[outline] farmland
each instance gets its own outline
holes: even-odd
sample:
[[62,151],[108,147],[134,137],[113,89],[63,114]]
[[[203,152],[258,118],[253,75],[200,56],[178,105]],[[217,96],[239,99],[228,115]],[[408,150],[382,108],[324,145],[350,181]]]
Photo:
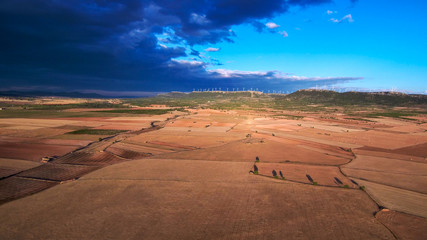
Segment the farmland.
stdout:
[[314,239],[424,239],[427,219],[427,99],[422,96],[383,94],[339,93],[320,91],[300,91],[289,95],[270,95],[253,92],[171,93],[145,99],[88,100],[64,98],[4,100],[5,110],[0,111],[0,238],[5,239],[38,239],[47,237],[55,239]]

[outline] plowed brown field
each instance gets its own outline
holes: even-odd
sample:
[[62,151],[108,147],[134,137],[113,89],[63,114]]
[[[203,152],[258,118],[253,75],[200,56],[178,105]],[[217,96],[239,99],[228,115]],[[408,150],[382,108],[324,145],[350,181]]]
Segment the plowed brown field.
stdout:
[[[112,238],[120,239],[299,239],[393,239],[391,233],[375,219],[372,213],[379,209],[362,191],[287,183],[248,174],[247,170],[251,163],[236,163],[155,159],[134,161],[112,166],[93,173],[77,181],[59,186],[29,197],[0,206],[0,231],[5,238],[39,238],[48,234],[51,238],[98,239]],[[37,218],[27,218],[37,212]]]
[[52,156],[56,155],[58,156],[63,155],[77,148],[76,146],[62,145],[55,145],[23,143],[0,143],[0,157],[5,158],[13,158],[30,160],[35,161],[40,161],[42,157],[48,156]]
[[427,219],[420,217],[398,212],[394,211],[381,211],[376,214],[376,218],[385,225],[392,230],[395,235],[400,239],[404,240],[408,240],[427,239]]
[[[0,204],[14,199],[19,198],[35,193],[39,192],[45,189],[49,188],[58,184],[58,182],[42,180],[24,178],[16,177],[10,177],[0,181]],[[0,235],[4,236],[2,232]]]
[[32,169],[22,172],[16,176],[28,178],[39,179],[54,181],[64,181],[76,179],[84,175],[89,172],[91,172],[97,169],[97,167],[91,166],[76,165],[62,164],[52,164],[48,163]]
[[[127,114],[123,117],[74,117],[55,119],[0,118],[0,239],[273,239],[423,239],[427,214],[427,141],[425,116],[414,116],[414,121],[381,117],[365,120],[329,109],[332,113],[268,110],[263,111],[194,109],[187,112],[176,112],[160,115]],[[131,130],[114,135],[70,134],[74,130],[91,128]],[[43,156],[59,156],[46,163],[39,162]],[[69,110],[68,116],[74,112],[85,112],[91,109]],[[253,174],[255,163],[259,174]],[[275,170],[278,178],[272,177]]]

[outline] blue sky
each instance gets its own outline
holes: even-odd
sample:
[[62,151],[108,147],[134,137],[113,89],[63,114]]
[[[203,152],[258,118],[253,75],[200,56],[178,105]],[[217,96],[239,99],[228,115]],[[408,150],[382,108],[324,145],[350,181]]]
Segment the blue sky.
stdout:
[[64,1],[56,0],[17,0],[0,2],[0,90],[31,90],[92,92],[110,95],[142,96],[160,92],[218,88],[227,89],[248,88],[288,92],[315,87],[332,89],[373,91],[378,90],[396,90],[417,93],[427,93],[427,18],[425,12],[427,5],[426,1],[342,0],[214,0],[113,0],[109,1],[87,0]]
[[[271,22],[281,26],[274,30],[287,32],[288,36],[284,37],[278,33],[271,33],[267,31],[259,33],[249,24],[245,24],[231,28],[237,33],[236,43],[221,43],[213,45],[201,46],[196,49],[203,51],[204,47],[220,48],[219,52],[209,52],[208,55],[219,60],[223,65],[210,67],[214,69],[236,69],[246,71],[264,71],[275,70],[300,76],[317,77],[340,76],[363,77],[363,79],[337,84],[336,87],[351,88],[357,88],[369,90],[384,89],[395,89],[416,92],[425,92],[427,88],[427,18],[425,12],[427,5],[425,1],[407,1],[404,5],[399,1],[365,1],[361,0],[356,3],[343,1],[307,8],[295,7],[290,12],[271,19],[265,19],[264,23]],[[352,16],[353,22],[345,21],[338,23],[331,22],[331,18],[340,19],[349,14]]]

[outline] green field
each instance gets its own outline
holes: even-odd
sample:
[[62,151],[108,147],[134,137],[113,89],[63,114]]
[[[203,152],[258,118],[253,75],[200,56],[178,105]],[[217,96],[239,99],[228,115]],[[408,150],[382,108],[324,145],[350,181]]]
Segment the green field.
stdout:
[[[97,111],[95,112],[110,113],[117,113],[136,114],[141,114],[154,115],[158,115],[165,114],[169,112],[176,110],[174,109],[116,109],[114,110]],[[180,110],[182,110],[181,108]]]

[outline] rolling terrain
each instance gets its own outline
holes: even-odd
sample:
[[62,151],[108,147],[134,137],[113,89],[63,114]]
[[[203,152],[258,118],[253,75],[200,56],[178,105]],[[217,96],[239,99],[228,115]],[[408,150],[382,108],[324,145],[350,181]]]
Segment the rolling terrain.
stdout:
[[411,95],[392,93],[339,93],[328,91],[302,90],[289,95],[267,94],[256,92],[213,92],[169,93],[152,98],[129,99],[4,98],[0,103],[3,108],[0,114],[0,239],[11,239],[200,239],[425,239],[427,219],[427,97],[423,95]]

